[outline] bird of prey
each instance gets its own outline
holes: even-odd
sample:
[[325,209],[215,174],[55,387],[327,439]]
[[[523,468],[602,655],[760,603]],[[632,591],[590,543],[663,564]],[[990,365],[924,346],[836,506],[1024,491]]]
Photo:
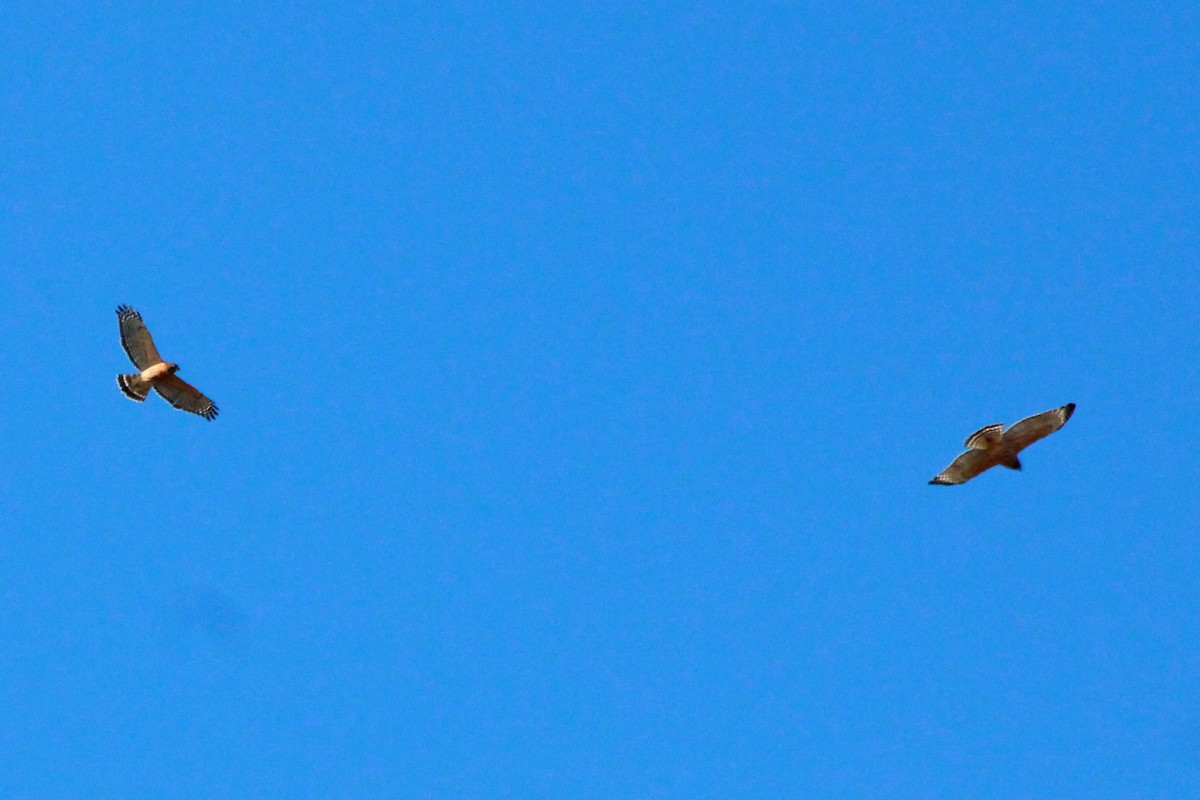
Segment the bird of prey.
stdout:
[[1063,406],[1023,419],[1006,430],[1002,424],[994,424],[983,427],[968,437],[963,445],[969,449],[957,457],[949,466],[930,481],[931,485],[951,485],[962,484],[994,466],[1001,465],[1014,470],[1021,470],[1018,453],[1033,443],[1060,429],[1074,413],[1076,403],[1069,403]]
[[117,375],[117,382],[120,389],[127,397],[138,402],[144,401],[152,388],[173,407],[198,415],[211,422],[218,414],[218,407],[197,389],[176,376],[178,364],[167,362],[160,356],[140,314],[129,306],[121,305],[115,310],[118,316],[121,344],[130,359],[140,372]]

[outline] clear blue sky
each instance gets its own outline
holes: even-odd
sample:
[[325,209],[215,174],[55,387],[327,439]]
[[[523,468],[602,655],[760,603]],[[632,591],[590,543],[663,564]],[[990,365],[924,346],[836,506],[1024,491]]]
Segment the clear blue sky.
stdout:
[[[1193,3],[867,4],[837,3],[351,4],[14,3],[0,24],[0,289],[6,467],[0,477],[0,795],[6,798],[1182,798],[1200,793],[1200,561],[1196,426],[1200,187],[1200,18]],[[223,409],[215,423],[121,396],[113,376],[130,368],[117,339],[116,305],[139,308],[164,353]],[[1072,402],[1079,410],[1063,431],[1026,452],[1023,473],[995,470],[960,488],[928,487],[973,430]]]

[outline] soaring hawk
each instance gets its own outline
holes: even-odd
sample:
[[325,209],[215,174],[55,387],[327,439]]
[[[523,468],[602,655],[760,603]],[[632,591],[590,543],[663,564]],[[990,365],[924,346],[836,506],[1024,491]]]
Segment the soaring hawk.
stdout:
[[994,424],[983,427],[968,437],[963,446],[970,448],[954,460],[952,464],[928,482],[934,485],[951,485],[962,484],[994,466],[1000,465],[1020,471],[1021,465],[1017,454],[1031,444],[1060,429],[1073,414],[1076,403],[1069,404],[1023,419],[1005,431],[1003,424]]
[[117,375],[118,386],[127,397],[138,402],[144,401],[152,388],[173,407],[201,416],[210,422],[218,415],[218,407],[197,389],[176,376],[179,367],[176,363],[165,362],[159,354],[140,314],[129,306],[121,305],[115,310],[118,316],[121,343],[130,360],[141,372]]

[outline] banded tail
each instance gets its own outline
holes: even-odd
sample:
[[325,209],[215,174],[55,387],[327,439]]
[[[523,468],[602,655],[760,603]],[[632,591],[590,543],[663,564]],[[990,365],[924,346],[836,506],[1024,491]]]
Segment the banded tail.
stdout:
[[139,373],[134,373],[130,374],[119,374],[117,377],[117,382],[120,389],[128,398],[137,402],[143,402],[146,398],[151,390],[151,386],[150,382],[143,379]]

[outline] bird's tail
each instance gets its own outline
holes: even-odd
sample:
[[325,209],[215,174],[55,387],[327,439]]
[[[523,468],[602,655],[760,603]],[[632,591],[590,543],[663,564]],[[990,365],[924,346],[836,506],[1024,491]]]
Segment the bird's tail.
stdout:
[[150,382],[143,379],[139,373],[133,373],[131,374],[121,374],[117,376],[117,382],[122,393],[132,400],[140,402],[144,401],[150,392],[151,386]]

